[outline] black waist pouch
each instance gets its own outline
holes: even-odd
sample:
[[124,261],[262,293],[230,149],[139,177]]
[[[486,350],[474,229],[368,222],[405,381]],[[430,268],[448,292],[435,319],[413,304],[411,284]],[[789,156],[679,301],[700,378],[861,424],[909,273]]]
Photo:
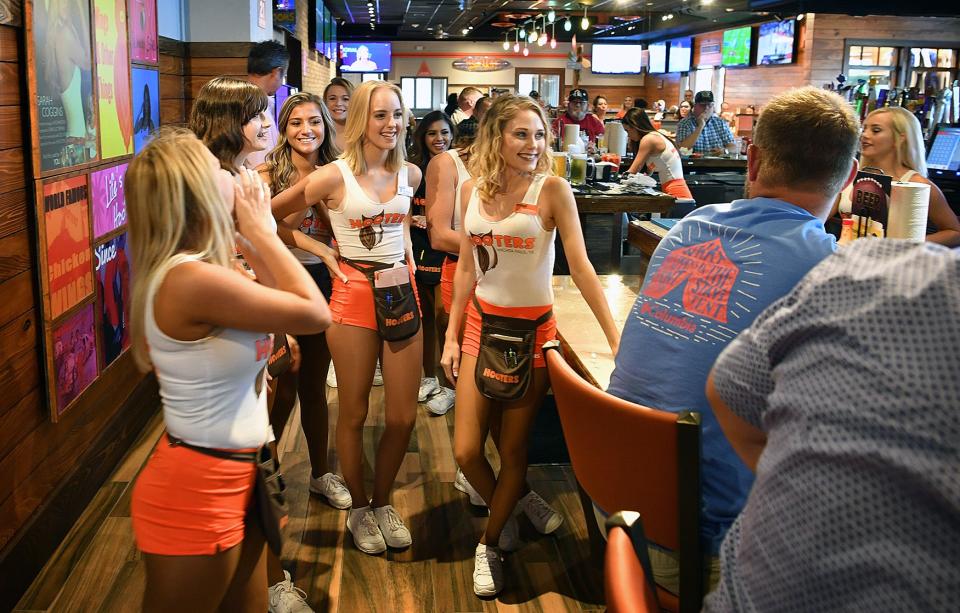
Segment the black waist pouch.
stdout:
[[401,341],[412,337],[419,331],[421,324],[420,312],[413,286],[409,279],[409,269],[404,266],[406,282],[384,287],[377,287],[376,279],[377,273],[394,268],[394,264],[342,258],[343,261],[365,275],[374,293],[374,305],[379,334],[383,340],[390,342]]
[[416,267],[416,279],[419,284],[430,286],[437,286],[440,282],[443,262],[447,254],[433,249],[430,244],[427,231],[420,228],[411,228],[411,241]]
[[479,391],[489,399],[503,401],[514,401],[522,398],[529,387],[532,376],[534,355],[536,351],[536,332],[538,327],[552,318],[552,309],[534,320],[522,319],[483,313],[479,303],[474,295],[474,305],[481,317],[480,345],[475,374],[475,380]]
[[167,433],[170,446],[181,446],[206,455],[222,459],[251,463],[256,464],[256,474],[254,492],[247,514],[247,519],[256,521],[262,532],[270,549],[279,557],[281,553],[283,542],[283,529],[288,522],[289,516],[288,508],[285,498],[286,487],[278,460],[274,457],[269,445],[264,445],[254,452],[230,451],[193,445]]

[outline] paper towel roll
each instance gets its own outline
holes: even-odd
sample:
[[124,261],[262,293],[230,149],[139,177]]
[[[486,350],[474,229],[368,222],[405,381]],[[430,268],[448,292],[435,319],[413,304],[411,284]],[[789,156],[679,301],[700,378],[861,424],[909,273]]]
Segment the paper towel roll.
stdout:
[[607,143],[607,148],[609,152],[618,154],[625,157],[627,146],[627,134],[621,123],[617,122],[610,122],[605,125],[605,131]]
[[579,132],[580,129],[578,125],[574,124],[565,124],[563,127],[562,143],[564,152],[566,151],[568,146],[572,144],[576,144],[580,143]]
[[919,242],[925,241],[928,214],[930,186],[924,183],[910,182],[893,182],[890,195],[887,230],[886,237],[891,238],[909,239]]

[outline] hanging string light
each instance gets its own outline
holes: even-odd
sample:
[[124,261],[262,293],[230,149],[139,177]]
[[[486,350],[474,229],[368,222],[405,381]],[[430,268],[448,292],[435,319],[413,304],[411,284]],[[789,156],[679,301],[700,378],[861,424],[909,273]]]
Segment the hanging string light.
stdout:
[[551,24],[555,23],[556,15],[555,10],[551,8],[548,12],[547,15],[547,21]]
[[544,17],[544,22],[541,30],[540,35],[537,41],[538,46],[545,46],[548,40],[548,36],[546,32],[546,20]]
[[509,32],[505,32],[505,38],[502,46],[504,50],[505,51],[509,50],[510,45],[508,39]]
[[516,40],[514,45],[513,46],[513,50],[516,54],[520,52],[520,34],[521,30],[518,28],[515,30],[516,34]]
[[588,6],[584,5],[584,15],[581,21],[580,26],[581,30],[586,30],[589,28],[590,24],[589,20],[587,16],[587,7]]
[[551,49],[556,49],[557,45],[557,42],[555,34],[555,23],[551,23],[551,32],[550,45]]
[[522,49],[522,54],[524,57],[529,56],[529,50],[527,45],[527,41],[524,41],[523,50]]

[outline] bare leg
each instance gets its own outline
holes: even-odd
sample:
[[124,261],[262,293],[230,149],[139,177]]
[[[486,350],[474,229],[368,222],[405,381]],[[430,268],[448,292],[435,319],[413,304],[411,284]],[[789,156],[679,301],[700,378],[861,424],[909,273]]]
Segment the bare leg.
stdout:
[[300,411],[301,425],[307,442],[313,478],[319,477],[328,472],[327,464],[328,442],[329,433],[328,410],[325,387],[325,380],[331,359],[325,334],[298,336],[301,350],[302,360],[298,389],[300,401]]
[[266,570],[266,559],[267,549],[262,532],[255,522],[248,522],[246,538],[240,547],[239,562],[227,592],[220,606],[220,611],[224,613],[230,612],[261,613],[268,608],[268,602]]
[[407,449],[416,418],[417,395],[420,379],[420,369],[423,338],[419,332],[406,341],[383,343],[381,363],[385,386],[385,428],[377,449],[374,483],[373,508],[390,504],[389,496]]
[[[369,397],[375,367],[381,342],[377,331],[356,326],[333,324],[326,333],[338,380],[339,412],[336,433],[336,445],[344,478],[353,500],[353,508],[367,507],[368,499],[364,485],[362,441],[363,428],[368,413]],[[420,360],[416,359],[415,366],[419,370]]]
[[[277,440],[279,440],[283,433],[297,397],[298,374],[287,371],[270,382],[270,393],[272,400],[267,401],[270,408],[270,423]],[[268,550],[266,556],[266,582],[271,586],[285,580],[280,558]],[[279,457],[276,441],[270,444],[275,457]]]
[[172,556],[143,553],[146,569],[146,584],[142,610],[147,613],[175,611],[179,613],[210,613],[216,610],[261,613],[268,607],[264,540],[257,526],[248,526],[248,535],[241,544],[213,555]]
[[497,478],[484,454],[483,449],[488,432],[492,409],[492,402],[482,395],[477,388],[474,378],[477,357],[461,354],[460,375],[457,381],[455,413],[454,446],[455,459],[469,482],[485,501],[492,500]]
[[505,406],[502,412],[502,420],[498,448],[501,460],[501,465],[492,499],[490,503],[490,514],[485,534],[480,543],[497,543],[503,528],[515,508],[525,484],[527,465],[527,449],[530,429],[537,412],[540,407],[548,385],[546,368],[534,369],[532,382],[524,398]]

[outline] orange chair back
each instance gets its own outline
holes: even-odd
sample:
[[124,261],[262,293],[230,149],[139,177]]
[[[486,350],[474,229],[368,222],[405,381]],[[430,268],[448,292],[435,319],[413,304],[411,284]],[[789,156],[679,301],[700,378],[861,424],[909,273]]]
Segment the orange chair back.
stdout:
[[702,597],[702,563],[699,539],[700,483],[700,437],[699,414],[691,412],[672,413],[644,407],[613,396],[589,384],[572,369],[563,357],[557,343],[547,343],[545,353],[550,380],[574,472],[580,485],[599,507],[609,512],[624,510],[639,512],[648,539],[658,545],[678,552],[680,559],[680,610],[699,610]]

